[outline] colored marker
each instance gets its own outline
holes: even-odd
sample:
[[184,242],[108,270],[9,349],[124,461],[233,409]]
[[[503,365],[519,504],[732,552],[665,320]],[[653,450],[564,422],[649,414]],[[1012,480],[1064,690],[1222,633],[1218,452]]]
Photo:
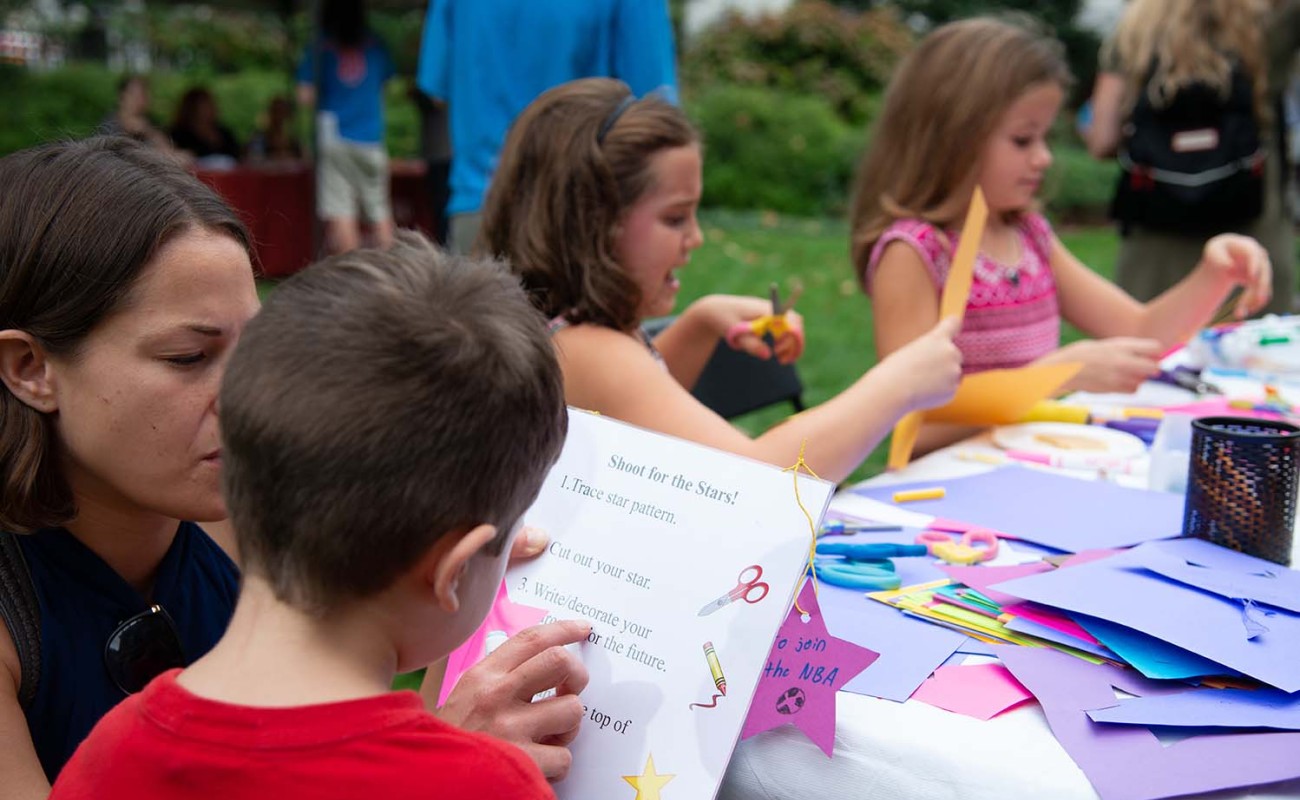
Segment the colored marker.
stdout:
[[711,642],[704,643],[704,651],[712,677],[718,690],[722,695],[726,696],[726,680],[721,668],[720,663],[715,650]]
[[844,535],[867,532],[896,532],[902,530],[902,526],[894,524],[866,524],[846,522],[838,520],[825,521],[819,535]]
[[941,499],[946,495],[946,490],[942,487],[932,487],[930,488],[900,491],[893,493],[892,498],[895,503],[900,503],[927,500]]

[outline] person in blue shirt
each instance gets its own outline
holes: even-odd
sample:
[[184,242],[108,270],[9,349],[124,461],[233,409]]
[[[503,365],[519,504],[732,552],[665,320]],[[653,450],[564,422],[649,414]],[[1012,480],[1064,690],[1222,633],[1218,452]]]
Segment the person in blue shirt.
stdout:
[[385,125],[383,95],[384,84],[396,73],[387,48],[366,29],[364,4],[358,0],[328,0],[323,5],[321,38],[304,52],[297,71],[299,103],[317,106],[317,213],[324,220],[327,249],[336,254],[361,246],[361,230],[357,214],[370,226],[375,244],[385,248],[392,240],[393,224],[388,188],[389,174],[387,153],[384,142]]
[[555,86],[583,77],[612,77],[622,80],[638,95],[659,89],[675,100],[676,86],[673,37],[666,0],[432,0],[427,10],[416,82],[423,93],[448,103],[453,152],[447,213],[450,218],[450,246],[457,252],[468,252],[477,236],[481,207],[507,131],[516,116],[541,93]]

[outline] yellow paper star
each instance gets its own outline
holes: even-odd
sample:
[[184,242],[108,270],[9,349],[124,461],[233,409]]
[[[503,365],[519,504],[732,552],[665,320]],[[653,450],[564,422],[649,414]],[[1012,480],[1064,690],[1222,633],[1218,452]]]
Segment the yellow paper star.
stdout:
[[638,776],[622,776],[624,780],[637,790],[636,800],[661,800],[660,789],[675,777],[675,774],[657,774],[655,767],[652,753],[647,758],[646,766],[642,774]]

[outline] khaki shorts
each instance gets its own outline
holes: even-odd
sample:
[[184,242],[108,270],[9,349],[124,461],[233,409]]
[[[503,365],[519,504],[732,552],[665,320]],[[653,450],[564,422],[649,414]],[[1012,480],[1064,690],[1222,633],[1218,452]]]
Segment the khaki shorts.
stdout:
[[359,210],[362,220],[372,224],[390,220],[392,216],[389,197],[389,174],[387,153],[383,145],[363,145],[337,139],[321,147],[317,167],[317,212],[321,218],[356,218]]

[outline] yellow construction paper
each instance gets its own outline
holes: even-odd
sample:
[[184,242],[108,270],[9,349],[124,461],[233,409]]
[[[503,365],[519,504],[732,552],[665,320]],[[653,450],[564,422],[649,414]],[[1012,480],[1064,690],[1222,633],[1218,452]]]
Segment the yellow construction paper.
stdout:
[[1077,363],[1033,365],[1015,369],[993,370],[972,374],[964,377],[953,400],[945,406],[924,412],[924,421],[984,426],[1010,424],[1020,421],[1041,401],[1053,395],[1063,385],[1078,373],[1083,365]]
[[[944,319],[955,316],[962,319],[968,300],[973,278],[973,269],[988,215],[988,208],[981,189],[977,186],[974,190],[956,249],[941,297],[939,318]],[[903,469],[909,462],[921,427],[922,417],[919,412],[909,412],[896,424],[887,461],[888,470]]]

